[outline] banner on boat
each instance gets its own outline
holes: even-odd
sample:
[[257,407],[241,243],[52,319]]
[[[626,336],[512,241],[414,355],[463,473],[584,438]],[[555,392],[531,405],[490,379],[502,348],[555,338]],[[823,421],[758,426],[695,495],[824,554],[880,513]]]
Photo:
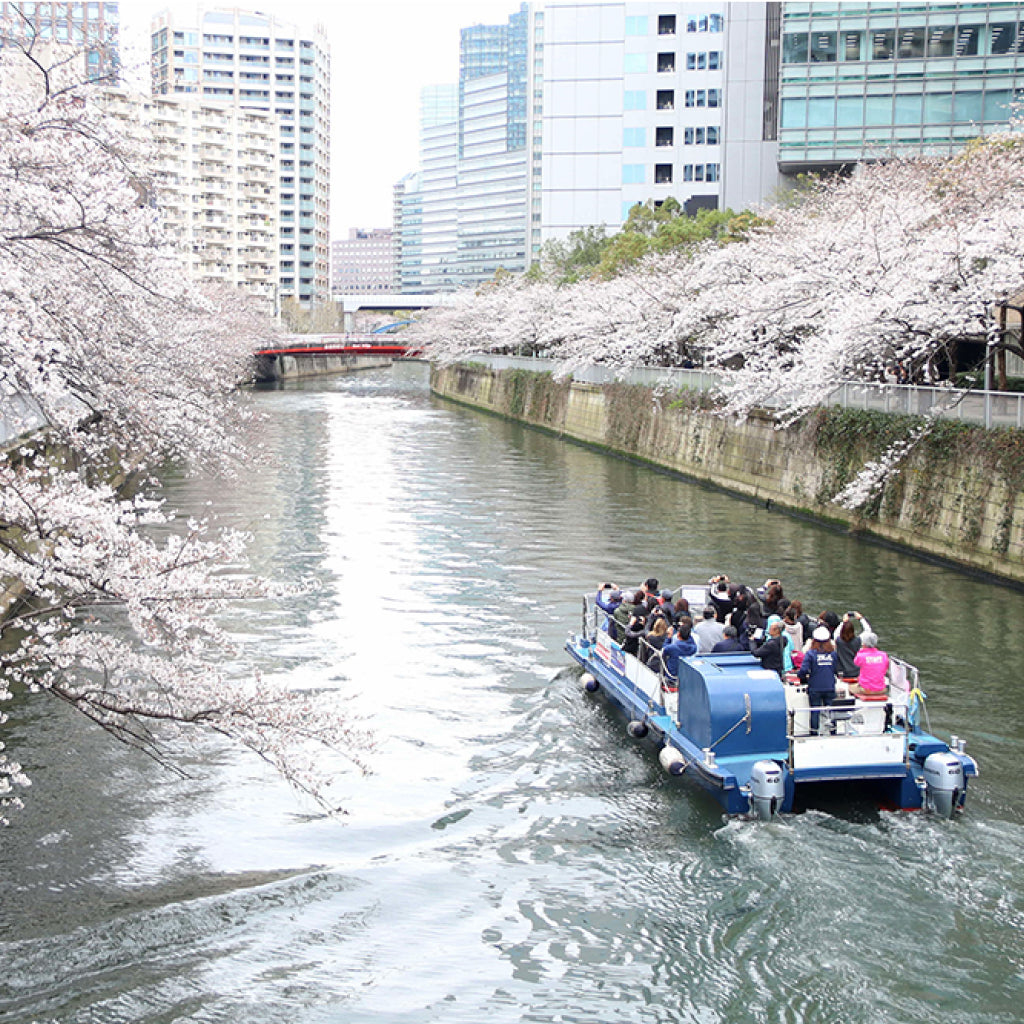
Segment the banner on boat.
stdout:
[[620,646],[604,631],[598,631],[596,642],[596,651],[601,660],[620,673],[625,674],[626,668],[625,654]]

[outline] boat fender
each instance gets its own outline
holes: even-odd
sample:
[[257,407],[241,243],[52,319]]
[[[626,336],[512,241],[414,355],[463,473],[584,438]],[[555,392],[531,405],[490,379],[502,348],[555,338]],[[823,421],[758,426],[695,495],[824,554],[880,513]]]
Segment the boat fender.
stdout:
[[764,759],[755,762],[751,769],[750,784],[750,803],[751,813],[762,821],[770,821],[776,817],[782,805],[785,794],[784,774],[781,765],[774,760]]
[[647,736],[648,732],[648,726],[644,721],[636,720],[631,720],[627,725],[627,732],[632,738],[641,739]]
[[670,774],[676,776],[683,774],[687,766],[683,754],[676,748],[670,745],[665,745],[659,753],[659,761],[664,769]]
[[587,692],[596,692],[599,688],[599,683],[595,676],[590,673],[584,673],[581,678],[581,680]]
[[943,818],[951,818],[960,804],[965,787],[963,764],[953,752],[931,753],[924,761],[923,774],[926,786],[928,808]]

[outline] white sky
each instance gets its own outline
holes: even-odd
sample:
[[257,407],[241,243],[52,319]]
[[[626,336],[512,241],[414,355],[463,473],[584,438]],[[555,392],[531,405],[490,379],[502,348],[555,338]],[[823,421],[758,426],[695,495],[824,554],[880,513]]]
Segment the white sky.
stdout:
[[[332,186],[331,207],[332,237],[346,237],[349,227],[390,227],[392,220],[392,185],[418,164],[419,94],[422,86],[458,81],[459,29],[478,23],[502,23],[520,6],[517,0],[335,0],[327,4],[302,0],[253,0],[252,4],[230,3],[205,5],[254,9],[297,23],[325,23],[332,53]],[[195,21],[196,3],[121,0],[121,42],[125,62],[147,59],[151,15],[170,6],[177,16]]]

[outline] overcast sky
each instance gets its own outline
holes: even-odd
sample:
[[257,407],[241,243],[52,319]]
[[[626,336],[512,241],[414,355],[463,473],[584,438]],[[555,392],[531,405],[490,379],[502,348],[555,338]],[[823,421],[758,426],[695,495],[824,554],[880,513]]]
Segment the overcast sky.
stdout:
[[[519,6],[518,0],[413,0],[404,3],[391,0],[335,0],[326,4],[301,0],[256,0],[251,4],[213,4],[259,10],[291,22],[325,23],[332,52],[332,237],[344,237],[350,227],[390,227],[392,218],[392,185],[417,166],[419,93],[422,86],[457,81],[459,29],[477,23],[503,23]],[[128,60],[142,61],[148,52],[150,19],[155,12],[171,7],[179,17],[195,19],[196,3],[131,1],[121,3],[122,47]]]

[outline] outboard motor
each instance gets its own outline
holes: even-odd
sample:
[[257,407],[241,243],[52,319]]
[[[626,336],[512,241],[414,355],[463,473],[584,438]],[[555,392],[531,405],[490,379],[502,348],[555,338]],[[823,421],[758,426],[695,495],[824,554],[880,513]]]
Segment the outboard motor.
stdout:
[[951,752],[930,754],[924,761],[924,776],[928,807],[935,813],[945,818],[951,818],[959,805],[965,786],[963,765],[959,758]]
[[784,801],[785,789],[784,776],[782,767],[776,760],[758,760],[752,767],[750,779],[750,804],[752,813],[761,821],[769,821],[776,817]]

